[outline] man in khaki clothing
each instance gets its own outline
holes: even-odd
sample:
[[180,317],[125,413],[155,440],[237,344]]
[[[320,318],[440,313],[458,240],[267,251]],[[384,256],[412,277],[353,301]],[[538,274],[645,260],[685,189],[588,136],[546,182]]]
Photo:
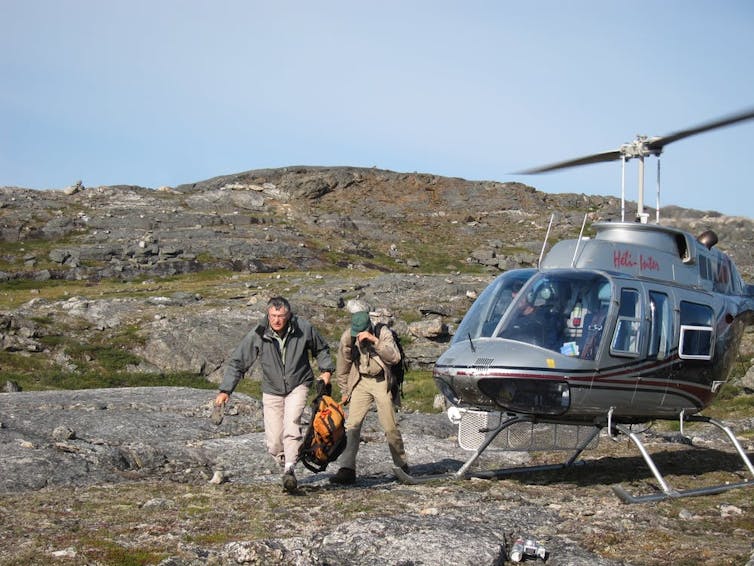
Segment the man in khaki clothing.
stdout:
[[351,317],[351,326],[343,332],[339,344],[339,350],[336,362],[336,377],[343,396],[343,404],[348,406],[348,414],[346,422],[347,446],[340,458],[341,467],[329,481],[338,484],[352,484],[356,478],[356,458],[359,447],[361,428],[372,403],[376,404],[379,422],[384,431],[394,464],[408,473],[408,465],[402,436],[397,425],[395,409],[390,387],[393,377],[390,369],[401,360],[401,355],[390,329],[382,326],[377,337],[374,333],[375,329],[370,319],[368,309],[365,305],[357,305]]

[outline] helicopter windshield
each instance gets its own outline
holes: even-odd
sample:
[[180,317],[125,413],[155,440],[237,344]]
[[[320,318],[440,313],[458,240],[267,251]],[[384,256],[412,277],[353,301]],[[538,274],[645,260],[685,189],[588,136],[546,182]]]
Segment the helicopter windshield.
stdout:
[[536,273],[536,269],[514,269],[506,272],[499,276],[480,294],[464,318],[455,334],[453,342],[470,338],[491,337],[505,311],[512,301],[514,296],[531,277]]
[[567,271],[541,273],[532,279],[515,297],[512,305],[494,333],[496,336],[535,345],[567,355],[584,359],[594,359],[601,341],[604,324],[610,304],[611,286],[606,277],[596,273]]

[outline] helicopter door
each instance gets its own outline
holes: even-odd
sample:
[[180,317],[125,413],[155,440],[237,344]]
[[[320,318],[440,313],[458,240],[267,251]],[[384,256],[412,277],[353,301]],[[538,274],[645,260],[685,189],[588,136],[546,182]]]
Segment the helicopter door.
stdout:
[[621,292],[619,310],[610,350],[613,355],[619,356],[638,357],[640,352],[641,326],[641,304],[639,292],[635,289],[627,289],[623,288]]
[[654,291],[649,291],[649,315],[650,323],[649,336],[648,357],[663,360],[667,359],[671,351],[674,333],[673,324],[673,315],[671,301],[666,293]]
[[[667,394],[673,371],[673,365],[664,364],[663,361],[669,359],[673,347],[674,329],[674,315],[671,301],[667,293],[656,291],[649,291],[648,314],[649,323],[647,355],[648,360],[654,359],[659,361],[649,373],[648,377],[665,382],[665,392]],[[640,375],[636,382],[636,387],[639,388],[642,378]]]

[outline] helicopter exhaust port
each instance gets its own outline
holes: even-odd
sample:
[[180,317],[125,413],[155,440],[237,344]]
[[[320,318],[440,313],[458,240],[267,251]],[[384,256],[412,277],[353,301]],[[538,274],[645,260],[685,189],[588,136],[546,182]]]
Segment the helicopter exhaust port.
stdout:
[[518,413],[556,416],[566,413],[570,406],[570,388],[566,382],[541,379],[507,378],[483,378],[478,380],[478,387],[481,392],[505,410]]

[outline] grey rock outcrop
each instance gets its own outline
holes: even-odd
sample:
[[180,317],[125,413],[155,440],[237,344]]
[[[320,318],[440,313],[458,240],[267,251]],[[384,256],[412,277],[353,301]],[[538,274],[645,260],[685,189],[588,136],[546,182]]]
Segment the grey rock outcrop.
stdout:
[[[147,478],[194,483],[264,484],[280,480],[277,465],[265,454],[260,403],[243,395],[234,395],[223,423],[215,427],[209,420],[212,391],[159,387],[0,394],[0,447],[4,456],[0,461],[0,492],[9,493],[55,486],[82,486],[103,483],[113,484]],[[194,564],[211,556],[218,563],[314,564],[435,563],[440,555],[456,564],[502,564],[505,559],[505,529],[535,529],[537,524],[556,524],[554,513],[524,504],[509,508],[486,504],[472,491],[445,509],[431,506],[418,513],[409,510],[396,516],[368,516],[315,531],[308,536],[294,539],[239,541],[214,550],[189,545],[164,564]],[[441,472],[457,466],[465,455],[454,442],[454,431],[444,415],[401,414],[401,424],[411,460],[425,472]],[[371,414],[363,430],[364,442],[360,451],[359,468],[366,476],[358,482],[363,488],[401,489],[392,476],[387,449],[375,416]],[[584,560],[583,564],[612,564],[554,536],[548,542],[561,560]],[[301,468],[299,484],[309,490],[326,484],[330,473],[313,474]],[[144,503],[145,510],[155,506],[168,509],[175,504],[168,499],[153,499]],[[514,456],[508,463],[522,461]]]
[[0,435],[3,457],[0,461],[0,491],[7,492],[57,485],[82,485],[105,482],[116,482],[142,475],[163,475],[191,473],[211,477],[214,465],[222,465],[207,454],[219,448],[202,449],[201,442],[229,435],[242,435],[262,430],[262,420],[260,403],[242,395],[234,396],[233,410],[240,418],[230,419],[218,430],[209,423],[211,391],[156,387],[146,388],[35,392],[0,394],[0,413],[3,425]]
[[[399,334],[411,337],[404,343],[410,368],[428,369],[447,346],[455,326],[472,301],[467,294],[482,291],[490,276],[464,275],[448,276],[386,274],[366,280],[362,276],[343,274],[315,277],[305,274],[271,280],[266,287],[247,287],[242,276],[229,280],[220,293],[224,298],[206,299],[194,293],[148,294],[144,297],[102,299],[78,295],[57,301],[34,299],[7,314],[0,313],[0,348],[9,351],[22,351],[42,358],[65,371],[76,371],[76,365],[69,357],[65,345],[45,338],[61,334],[59,328],[77,329],[67,338],[87,343],[92,332],[101,340],[138,330],[129,340],[120,340],[121,347],[136,358],[126,369],[137,372],[163,373],[186,372],[207,377],[210,381],[219,382],[225,360],[252,325],[263,317],[267,299],[274,294],[285,293],[299,314],[312,320],[324,335],[330,338],[333,351],[349,316],[344,304],[351,298],[360,297],[380,311],[385,322],[390,322]],[[406,321],[422,317],[409,325]],[[420,306],[434,305],[428,310]]]
[[[226,479],[243,483],[254,482],[278,469],[274,461],[265,457],[261,403],[243,394],[234,394],[221,425],[216,426],[209,422],[215,391],[173,387],[137,388],[65,391],[21,392],[0,394],[0,413],[3,425],[0,436],[4,456],[0,461],[0,491],[11,492],[24,489],[37,489],[52,485],[76,485],[122,481],[139,477],[180,477],[184,480],[210,480],[216,470],[224,470]],[[439,443],[431,448],[416,448],[424,458],[452,453],[463,454],[451,443],[454,430],[443,415],[408,414],[402,414],[404,431],[408,438],[434,437]],[[363,462],[378,475],[392,476],[390,465],[376,454],[378,442],[364,449]],[[365,438],[376,440],[380,435],[378,423],[371,418],[364,430]]]
[[[285,496],[278,485],[281,470],[265,453],[260,402],[243,395],[234,395],[220,427],[209,423],[213,391],[166,387],[144,388],[2,393],[0,397],[0,495],[46,498],[50,490],[75,488],[83,493],[87,486],[107,485],[108,496],[115,497],[119,485],[153,486],[138,502],[139,513],[129,519],[140,523],[124,530],[170,553],[160,564],[177,566],[248,563],[317,565],[332,564],[418,564],[503,565],[515,536],[531,536],[546,545],[549,565],[611,566],[621,564],[654,564],[652,538],[660,530],[666,545],[678,551],[688,544],[673,542],[700,525],[735,520],[749,507],[745,498],[702,517],[683,508],[676,516],[654,506],[621,507],[604,482],[636,481],[637,476],[652,478],[648,470],[638,469],[633,458],[598,458],[578,473],[551,476],[549,482],[532,475],[505,481],[473,480],[404,486],[394,480],[387,446],[374,413],[369,415],[363,429],[356,484],[342,489],[327,482],[336,465],[321,474],[297,469],[301,497]],[[400,424],[414,473],[431,474],[456,470],[469,454],[457,446],[454,429],[443,414],[400,413]],[[241,532],[229,543],[202,542],[201,524],[191,527],[191,505],[213,498],[231,515],[235,491],[247,487],[258,494],[262,512],[279,517],[271,523],[283,530],[263,537]],[[529,464],[530,453],[487,451],[478,464],[484,469]],[[717,552],[740,557],[742,547],[750,554],[748,532],[744,526],[723,541],[713,532]],[[78,559],[81,548],[71,547],[41,549],[30,563],[43,563],[49,557]],[[148,517],[161,518],[167,515],[186,537],[176,546],[175,535],[157,525],[148,529]],[[610,540],[637,547],[629,558],[607,558],[616,553],[597,541]],[[648,447],[659,442],[677,446],[669,435],[645,436]],[[75,507],[61,515],[67,524],[78,525]],[[108,509],[108,501],[94,501],[88,513]],[[355,508],[348,518],[338,518],[335,509]],[[8,546],[9,558],[23,551],[23,544]],[[703,454],[699,457],[715,459],[714,468],[719,467],[721,453]],[[114,543],[131,547],[134,542],[117,539]],[[164,483],[165,488],[155,492],[154,486]],[[638,550],[646,536],[646,549]],[[616,445],[607,441],[608,452]]]

